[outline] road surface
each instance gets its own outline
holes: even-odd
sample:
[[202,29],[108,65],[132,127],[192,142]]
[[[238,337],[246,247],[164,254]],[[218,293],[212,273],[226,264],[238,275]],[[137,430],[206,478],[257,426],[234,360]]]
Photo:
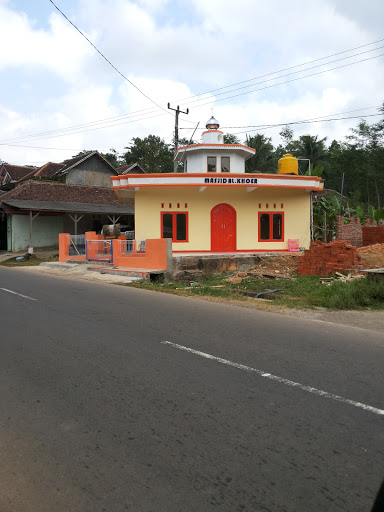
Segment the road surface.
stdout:
[[341,511],[369,511],[384,473],[384,337],[381,333],[124,287],[33,274],[14,269],[0,268],[0,512],[138,512],[267,511],[276,512]]

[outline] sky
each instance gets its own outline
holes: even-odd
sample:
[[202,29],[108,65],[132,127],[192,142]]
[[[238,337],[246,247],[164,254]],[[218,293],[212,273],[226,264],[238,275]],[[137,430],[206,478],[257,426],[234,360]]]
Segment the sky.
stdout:
[[[262,133],[276,145],[281,142],[280,132],[284,124],[307,120],[322,121],[291,125],[296,137],[306,134],[317,135],[331,143],[333,139],[342,140],[364,115],[370,124],[379,120],[378,109],[384,102],[384,4],[381,0],[268,0],[187,0],[54,0],[56,5],[111,63],[112,67],[48,0],[0,0],[0,160],[14,164],[39,166],[49,161],[60,162],[84,150],[107,152],[112,148],[121,154],[132,142],[132,138],[155,134],[171,144],[174,130],[174,112],[167,108],[168,101],[173,108],[189,109],[189,114],[179,114],[180,137],[190,138],[196,128],[194,140],[199,141],[206,122],[213,113],[225,133],[235,133],[243,143],[247,137]],[[357,117],[335,121],[324,120],[344,117]]]

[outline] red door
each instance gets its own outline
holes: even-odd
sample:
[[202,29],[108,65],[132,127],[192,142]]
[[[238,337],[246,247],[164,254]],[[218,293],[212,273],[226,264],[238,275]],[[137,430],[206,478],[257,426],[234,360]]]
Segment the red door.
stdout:
[[215,252],[228,252],[236,250],[236,210],[230,205],[222,203],[215,206],[211,211],[211,250]]

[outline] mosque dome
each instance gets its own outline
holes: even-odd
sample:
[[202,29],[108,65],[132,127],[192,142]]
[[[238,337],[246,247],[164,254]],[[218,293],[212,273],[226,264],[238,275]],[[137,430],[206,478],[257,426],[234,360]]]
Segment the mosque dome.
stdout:
[[207,130],[208,129],[218,129],[219,127],[220,126],[218,121],[212,116],[211,117],[207,122],[206,125]]

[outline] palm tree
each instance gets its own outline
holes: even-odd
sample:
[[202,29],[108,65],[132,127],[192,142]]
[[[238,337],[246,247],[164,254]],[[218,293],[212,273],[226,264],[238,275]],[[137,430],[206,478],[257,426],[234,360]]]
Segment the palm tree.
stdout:
[[319,165],[323,165],[325,169],[327,166],[327,149],[325,143],[326,137],[319,140],[317,134],[316,136],[308,135],[302,135],[297,141],[293,141],[292,145],[294,146],[293,153],[298,158],[308,159],[310,163],[312,169]]
[[255,149],[256,151],[255,155],[246,162],[246,172],[253,172],[257,171],[264,172],[274,172],[277,168],[277,159],[274,152],[274,148],[271,142],[271,138],[266,137],[262,134],[256,134],[255,136],[248,138],[246,142],[247,146]]

